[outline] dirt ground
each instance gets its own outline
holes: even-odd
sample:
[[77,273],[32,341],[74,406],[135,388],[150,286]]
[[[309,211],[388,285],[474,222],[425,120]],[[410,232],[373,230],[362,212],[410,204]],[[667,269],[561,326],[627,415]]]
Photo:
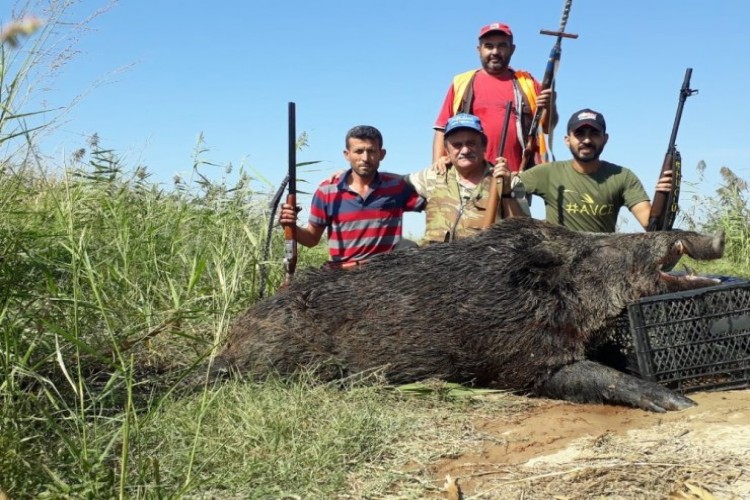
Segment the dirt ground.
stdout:
[[750,390],[689,394],[699,405],[683,411],[660,414],[622,407],[595,405],[579,405],[557,401],[543,400],[532,410],[513,417],[483,418],[473,422],[474,432],[481,436],[481,444],[477,451],[443,460],[434,466],[435,481],[445,481],[441,493],[443,498],[484,499],[520,498],[527,499],[619,498],[718,499],[750,499]]

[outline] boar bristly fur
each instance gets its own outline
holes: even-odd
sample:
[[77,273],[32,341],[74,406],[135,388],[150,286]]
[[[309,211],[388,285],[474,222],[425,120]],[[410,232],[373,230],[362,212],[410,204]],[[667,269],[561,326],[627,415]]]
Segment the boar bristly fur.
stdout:
[[353,270],[323,270],[306,272],[289,288],[250,307],[233,325],[227,342],[214,361],[215,372],[227,369],[260,376],[275,373],[289,375],[301,369],[316,368],[322,378],[335,378],[381,367],[389,383],[400,384],[431,378],[480,386],[528,392],[576,401],[623,403],[657,411],[687,407],[693,402],[666,389],[585,359],[586,348],[623,310],[628,303],[642,297],[714,284],[713,280],[691,277],[676,277],[663,272],[684,253],[700,259],[719,258],[723,251],[723,235],[706,236],[691,232],[662,232],[608,235],[576,232],[529,218],[513,218],[500,222],[474,238],[379,256]]

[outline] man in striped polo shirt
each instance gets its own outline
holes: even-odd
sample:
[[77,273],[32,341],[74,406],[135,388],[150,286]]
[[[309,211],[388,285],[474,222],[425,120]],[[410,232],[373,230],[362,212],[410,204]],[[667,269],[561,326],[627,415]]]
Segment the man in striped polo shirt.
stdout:
[[[331,266],[346,267],[360,263],[376,254],[387,252],[405,244],[402,238],[402,216],[405,211],[420,211],[424,210],[425,200],[399,175],[377,171],[386,154],[381,133],[374,126],[354,126],[346,135],[344,155],[351,168],[337,179],[323,181],[314,193],[308,223],[306,227],[297,227],[297,242],[311,248],[319,243],[323,233],[327,230]],[[283,203],[279,219],[282,226],[297,225],[296,207]]]

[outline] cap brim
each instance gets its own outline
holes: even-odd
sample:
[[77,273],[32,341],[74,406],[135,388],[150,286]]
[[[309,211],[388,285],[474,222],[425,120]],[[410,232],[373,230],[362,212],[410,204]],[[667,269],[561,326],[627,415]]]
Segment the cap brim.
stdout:
[[446,131],[444,131],[444,137],[446,137],[455,132],[462,130],[469,130],[479,134],[485,138],[485,141],[487,137],[485,133],[472,127],[468,126],[459,126],[457,127],[451,128],[450,130]]
[[580,122],[569,128],[570,131],[575,131],[581,128],[581,127],[588,126],[597,130],[600,132],[604,132],[604,129],[598,122],[585,120]]
[[479,38],[480,38],[484,37],[493,33],[497,33],[508,36],[512,36],[512,33],[501,29],[493,29],[480,34]]

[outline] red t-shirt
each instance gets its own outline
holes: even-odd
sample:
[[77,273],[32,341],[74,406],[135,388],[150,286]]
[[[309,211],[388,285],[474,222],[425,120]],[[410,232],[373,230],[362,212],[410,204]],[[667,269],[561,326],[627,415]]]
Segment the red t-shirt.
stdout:
[[[516,107],[513,85],[513,71],[509,71],[506,76],[496,77],[488,74],[482,69],[476,73],[473,84],[474,96],[472,111],[480,120],[488,139],[488,143],[485,156],[487,160],[493,164],[498,156],[505,157],[511,170],[517,171],[520,165],[523,148],[518,137]],[[435,129],[444,129],[448,119],[454,115],[452,108],[455,95],[453,85],[451,84],[435,124]],[[513,110],[509,122],[505,147],[502,155],[498,154],[500,140],[505,112],[505,108],[508,101],[514,102]],[[535,81],[535,86],[537,93],[541,91],[541,86]]]

